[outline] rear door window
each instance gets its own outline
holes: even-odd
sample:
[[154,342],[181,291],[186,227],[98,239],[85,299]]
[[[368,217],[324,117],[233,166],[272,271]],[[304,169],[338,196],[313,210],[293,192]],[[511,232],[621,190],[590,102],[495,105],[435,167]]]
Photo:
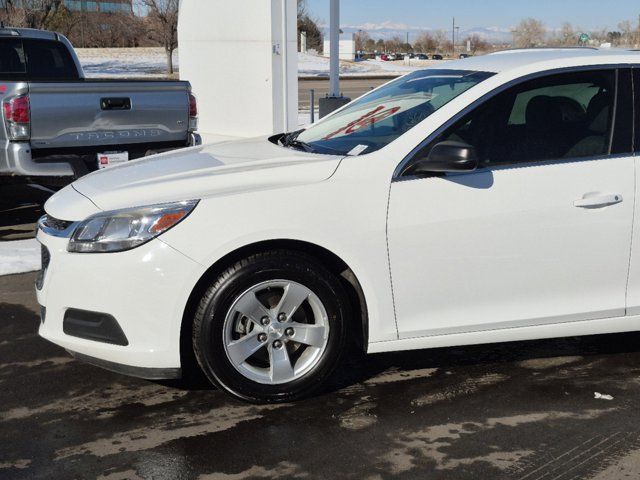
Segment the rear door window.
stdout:
[[9,76],[26,75],[26,64],[22,40],[11,38],[6,39],[0,39],[0,76],[4,77]]
[[27,61],[29,77],[33,80],[54,80],[61,81],[78,79],[78,73],[74,62],[65,45],[59,42],[55,41],[25,39],[23,42],[25,55]]
[[0,43],[0,77],[5,80],[28,81],[70,81],[79,79],[78,71],[72,57],[64,44],[60,42],[51,40],[10,38],[1,38]]

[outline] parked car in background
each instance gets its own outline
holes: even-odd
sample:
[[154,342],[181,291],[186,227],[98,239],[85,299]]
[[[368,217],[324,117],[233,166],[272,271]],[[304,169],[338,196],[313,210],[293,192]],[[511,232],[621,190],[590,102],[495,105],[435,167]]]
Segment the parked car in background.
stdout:
[[460,59],[470,58],[472,55],[473,54],[465,53],[461,53],[459,56]]
[[631,331],[640,326],[640,233],[632,226],[640,224],[638,151],[640,134],[637,112],[640,84],[640,52],[581,49],[546,49],[502,52],[418,70],[373,91],[304,130],[161,154],[87,176],[56,194],[46,203],[37,238],[42,243],[43,267],[35,286],[42,313],[39,334],[89,363],[143,378],[177,378],[184,373],[193,354],[209,380],[241,399],[263,402],[287,401],[308,395],[326,383],[352,343],[369,353]]
[[428,60],[429,58],[430,57],[426,54],[421,54],[423,53],[419,54],[415,57],[419,60]]
[[53,177],[65,179],[77,178],[89,172],[150,154],[200,144],[201,140],[197,132],[197,110],[196,101],[188,82],[155,80],[86,80],[79,61],[69,41],[58,33],[38,30],[15,28],[0,28],[0,101],[3,107],[0,134],[0,177]]
[[442,60],[445,58],[440,54],[433,54],[431,58],[433,60]]
[[389,56],[386,54],[381,54],[380,56],[380,60],[385,61],[389,61]]

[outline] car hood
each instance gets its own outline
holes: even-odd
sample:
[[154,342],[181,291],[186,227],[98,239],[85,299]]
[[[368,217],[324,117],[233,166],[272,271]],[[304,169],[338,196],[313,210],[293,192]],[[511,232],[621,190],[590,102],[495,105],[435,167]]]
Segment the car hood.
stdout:
[[110,210],[175,201],[207,198],[213,196],[320,182],[332,176],[343,157],[313,154],[284,148],[271,143],[266,137],[228,142],[185,149],[152,156],[93,173],[80,179],[53,197],[45,208],[55,206],[57,213],[46,211],[65,220],[79,220],[82,213],[90,214],[89,210],[70,206],[67,216],[60,211],[63,205],[62,197],[74,198],[67,189],[72,188],[101,210]]

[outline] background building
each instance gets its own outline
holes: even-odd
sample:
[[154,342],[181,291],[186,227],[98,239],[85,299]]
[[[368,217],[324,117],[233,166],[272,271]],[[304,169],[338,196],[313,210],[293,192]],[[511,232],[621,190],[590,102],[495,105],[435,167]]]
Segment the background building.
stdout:
[[78,12],[97,13],[116,13],[133,15],[133,0],[110,0],[106,1],[82,0],[64,0],[63,3],[70,11]]
[[76,47],[132,47],[152,45],[158,45],[158,42],[150,38],[148,20],[149,15],[143,16],[135,15],[133,0],[0,0],[0,20],[8,26],[53,30],[59,32],[69,38]]

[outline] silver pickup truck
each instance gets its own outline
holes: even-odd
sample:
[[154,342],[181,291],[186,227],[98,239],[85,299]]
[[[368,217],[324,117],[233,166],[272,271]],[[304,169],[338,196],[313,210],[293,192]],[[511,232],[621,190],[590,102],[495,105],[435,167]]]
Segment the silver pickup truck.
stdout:
[[200,144],[200,136],[195,132],[197,127],[197,107],[189,82],[154,80],[101,80],[85,79],[83,70],[70,42],[63,36],[53,32],[14,28],[0,28],[0,100],[2,104],[2,127],[0,131],[0,181],[8,176],[37,177],[66,177],[71,179],[111,164],[141,157],[151,153]]

